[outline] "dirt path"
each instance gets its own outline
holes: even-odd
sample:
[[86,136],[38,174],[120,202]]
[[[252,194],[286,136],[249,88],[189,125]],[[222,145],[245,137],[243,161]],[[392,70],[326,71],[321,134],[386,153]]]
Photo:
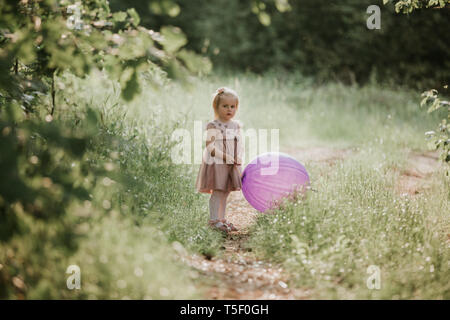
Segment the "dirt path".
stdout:
[[[183,256],[182,260],[199,272],[199,285],[206,288],[206,299],[247,299],[251,300],[266,299],[308,299],[312,293],[307,289],[289,288],[289,276],[281,266],[262,261],[257,259],[251,249],[246,247],[246,242],[249,236],[249,230],[256,219],[259,213],[249,205],[241,192],[232,192],[229,197],[226,218],[238,227],[239,231],[228,234],[225,241],[223,254],[216,257],[207,257],[200,255]],[[401,172],[398,184],[398,191],[413,194],[420,192],[420,188],[426,186],[427,180],[433,172],[439,168],[435,153],[411,153],[405,170]],[[332,166],[338,160],[342,159],[356,151],[351,149],[314,148],[302,149],[301,148],[280,150],[293,156],[302,163],[313,161]]]
[[247,203],[241,192],[232,192],[229,197],[227,208],[227,219],[233,223],[240,230],[227,235],[224,245],[225,249],[221,256],[209,259],[200,255],[188,256],[183,260],[198,271],[204,285],[208,287],[206,299],[301,299],[307,297],[307,292],[292,289],[287,286],[288,277],[280,266],[257,260],[252,252],[245,246],[249,233],[249,229],[259,213]]
[[396,191],[402,194],[417,195],[430,187],[430,179],[433,173],[437,171],[441,166],[438,160],[439,156],[439,152],[426,151],[428,152],[409,152],[407,163],[405,169],[400,171],[400,175],[396,185]]

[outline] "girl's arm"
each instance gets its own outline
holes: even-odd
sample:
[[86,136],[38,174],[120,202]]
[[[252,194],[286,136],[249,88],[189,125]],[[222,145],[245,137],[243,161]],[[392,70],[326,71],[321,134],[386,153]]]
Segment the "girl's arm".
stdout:
[[[208,125],[207,128],[206,149],[211,155],[212,156],[221,161],[220,163],[234,164],[234,158],[230,155],[228,153],[224,153],[222,149],[220,148],[216,148],[215,144],[215,140],[219,137],[221,136],[221,132],[212,125]],[[224,160],[224,155],[225,157],[225,163]]]

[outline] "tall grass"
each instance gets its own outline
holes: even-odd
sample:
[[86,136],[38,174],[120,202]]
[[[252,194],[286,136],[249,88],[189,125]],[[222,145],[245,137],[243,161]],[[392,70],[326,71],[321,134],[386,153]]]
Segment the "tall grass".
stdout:
[[[236,89],[241,96],[241,108],[237,115],[248,128],[280,128],[280,146],[285,147],[326,146],[331,148],[354,147],[356,151],[333,167],[319,165],[312,160],[306,163],[314,187],[318,192],[312,192],[304,203],[288,204],[274,215],[261,215],[250,233],[251,237],[248,245],[262,258],[283,263],[292,273],[292,285],[312,287],[315,298],[442,298],[450,298],[449,246],[447,236],[449,224],[449,182],[442,171],[432,177],[432,188],[416,197],[401,195],[395,191],[400,169],[404,168],[410,150],[427,150],[424,132],[434,127],[440,117],[428,114],[419,108],[420,93],[375,83],[362,87],[354,86],[350,87],[335,83],[316,86],[310,80],[294,74],[288,75],[275,75],[261,77],[253,75],[213,78],[207,86],[207,93],[221,85],[227,85]],[[368,276],[367,269],[371,264],[381,268],[382,290],[369,290],[366,284]],[[197,106],[192,106],[193,112],[201,114]]]
[[[193,132],[194,122],[212,120],[211,95],[218,86],[233,87],[240,94],[240,109],[236,117],[244,123],[244,128],[280,128],[280,146],[303,146],[356,147],[357,152],[330,169],[311,162],[306,164],[318,193],[311,193],[305,203],[289,204],[275,215],[261,216],[251,233],[249,244],[261,258],[282,262],[292,273],[292,285],[312,287],[317,298],[448,298],[448,247],[444,230],[448,224],[448,181],[438,173],[433,180],[433,189],[417,197],[400,196],[393,190],[399,172],[391,169],[404,167],[408,151],[414,149],[423,150],[427,147],[423,133],[433,126],[438,116],[430,116],[418,108],[419,93],[400,88],[393,88],[373,83],[364,87],[349,87],[334,83],[316,86],[310,80],[294,74],[260,76],[248,74],[241,75],[192,79],[189,88],[170,81],[157,90],[150,87],[143,88],[141,95],[129,105],[122,104],[112,84],[107,90],[112,98],[105,105],[103,112],[107,130],[112,137],[125,136],[134,138],[117,144],[114,148],[121,156],[121,168],[133,178],[126,192],[132,194],[132,202],[126,195],[124,200],[129,216],[143,218],[138,220],[141,225],[149,224],[164,231],[169,241],[178,241],[189,249],[214,255],[220,252],[221,238],[204,227],[208,214],[207,195],[194,194],[193,187],[198,165],[175,165],[170,162],[170,135],[177,127]],[[377,265],[381,268],[382,290],[369,290],[366,285],[368,265]]]
[[188,248],[200,253],[215,254],[221,244],[221,236],[207,228],[208,209],[203,196],[195,192],[193,180],[198,172],[193,165],[180,165],[172,163],[171,148],[176,144],[171,138],[175,129],[187,127],[186,119],[180,114],[172,119],[170,115],[183,98],[182,94],[171,104],[165,100],[174,96],[169,88],[186,88],[179,84],[169,82],[158,90],[149,85],[142,89],[142,94],[135,100],[130,103],[126,103],[120,99],[118,85],[103,78],[103,74],[95,74],[84,82],[70,81],[80,95],[81,102],[87,105],[95,101],[102,120],[102,134],[92,143],[93,161],[97,157],[112,161],[120,170],[121,178],[126,180],[121,184],[122,188],[114,200],[117,206],[121,208],[124,214],[135,219],[137,223],[151,224],[164,231],[169,241],[179,241]]
[[[20,291],[10,289],[8,298],[53,298],[114,299],[139,298],[156,299],[199,298],[203,293],[195,285],[197,275],[176,260],[176,255],[185,250],[210,255],[220,254],[223,241],[222,235],[208,228],[208,195],[195,193],[194,185],[199,164],[175,164],[171,161],[172,133],[179,128],[194,132],[194,121],[212,120],[211,94],[220,86],[230,86],[240,94],[240,108],[236,117],[242,121],[245,129],[280,129],[280,146],[285,147],[326,146],[335,147],[355,146],[359,151],[330,169],[312,162],[305,163],[318,193],[311,193],[304,203],[288,204],[274,215],[260,216],[252,231],[249,244],[261,258],[283,263],[292,273],[291,285],[312,287],[316,297],[349,298],[449,298],[448,247],[444,234],[448,227],[449,181],[436,176],[432,190],[415,198],[398,196],[392,191],[396,177],[392,167],[402,167],[409,149],[425,149],[424,132],[432,128],[438,115],[428,116],[417,108],[418,94],[409,91],[384,87],[374,83],[362,88],[330,84],[319,86],[297,74],[268,74],[263,76],[248,74],[192,78],[188,87],[161,77],[161,87],[146,83],[137,98],[129,103],[120,99],[118,85],[97,72],[82,80],[65,75],[58,79],[56,120],[75,126],[84,119],[87,106],[95,109],[100,120],[99,134],[91,142],[86,160],[93,167],[103,167],[109,174],[90,178],[96,181],[89,200],[70,207],[66,220],[58,222],[74,226],[79,236],[75,253],[57,251],[44,239],[55,230],[51,225],[37,225],[29,234],[18,237],[0,251],[1,262],[13,259],[23,263],[12,266],[19,274],[26,269],[36,280],[37,286],[29,287],[15,279]],[[69,291],[66,287],[66,268],[73,263],[81,267],[82,290]],[[365,285],[367,265],[378,265],[382,272],[382,289],[369,291]]]
[[[311,298],[342,299],[450,299],[450,245],[448,239],[448,229],[450,225],[450,182],[443,170],[433,175],[430,188],[415,196],[399,193],[396,188],[399,172],[392,170],[394,166],[401,166],[403,158],[395,151],[393,159],[381,149],[376,149],[372,147],[363,147],[358,153],[338,162],[332,167],[310,163],[308,167],[315,192],[310,191],[304,201],[287,204],[270,214],[260,216],[250,233],[251,237],[247,245],[253,249],[259,257],[281,263],[285,266],[291,275],[291,286],[310,287],[312,294]],[[376,266],[380,271],[381,288],[371,290],[366,284],[372,272],[369,266]]]
[[424,110],[419,110],[420,93],[399,87],[391,87],[382,84],[372,83],[364,87],[346,86],[335,82],[316,86],[310,79],[297,74],[270,74],[265,75],[243,74],[222,76],[214,75],[207,78],[193,78],[189,87],[184,87],[172,82],[158,91],[144,90],[136,103],[139,107],[134,111],[140,113],[155,109],[162,121],[184,119],[184,128],[192,130],[194,121],[210,121],[214,116],[211,104],[211,96],[218,87],[227,86],[236,90],[240,97],[240,107],[235,117],[243,122],[244,129],[255,128],[280,129],[280,142],[285,146],[312,146],[332,144],[336,147],[345,146],[366,145],[368,141],[390,143],[400,148],[425,149],[427,144],[424,138],[424,132],[434,127],[439,115],[426,115]]

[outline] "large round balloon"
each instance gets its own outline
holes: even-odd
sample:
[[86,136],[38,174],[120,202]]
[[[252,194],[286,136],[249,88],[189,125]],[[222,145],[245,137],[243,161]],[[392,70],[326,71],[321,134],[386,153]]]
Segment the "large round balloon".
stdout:
[[296,191],[305,192],[306,188],[310,183],[309,176],[304,166],[292,157],[284,153],[276,152],[270,152],[259,155],[248,164],[244,170],[242,176],[242,191],[246,199],[253,207],[259,211],[264,212],[275,207],[278,201]]

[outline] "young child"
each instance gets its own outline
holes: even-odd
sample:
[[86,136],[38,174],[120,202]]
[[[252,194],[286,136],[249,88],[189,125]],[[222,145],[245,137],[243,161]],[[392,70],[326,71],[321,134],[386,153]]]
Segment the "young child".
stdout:
[[241,134],[240,130],[241,126],[238,121],[232,119],[237,111],[239,104],[239,99],[235,91],[225,87],[216,90],[213,99],[212,105],[215,116],[215,120],[208,122],[206,128],[207,132],[206,145],[203,154],[202,163],[200,167],[196,182],[196,188],[198,192],[207,193],[212,194],[209,201],[210,211],[210,216],[209,225],[223,231],[237,231],[236,227],[225,219],[225,213],[227,197],[231,191],[240,191],[242,188],[241,177],[242,173],[241,148]]

